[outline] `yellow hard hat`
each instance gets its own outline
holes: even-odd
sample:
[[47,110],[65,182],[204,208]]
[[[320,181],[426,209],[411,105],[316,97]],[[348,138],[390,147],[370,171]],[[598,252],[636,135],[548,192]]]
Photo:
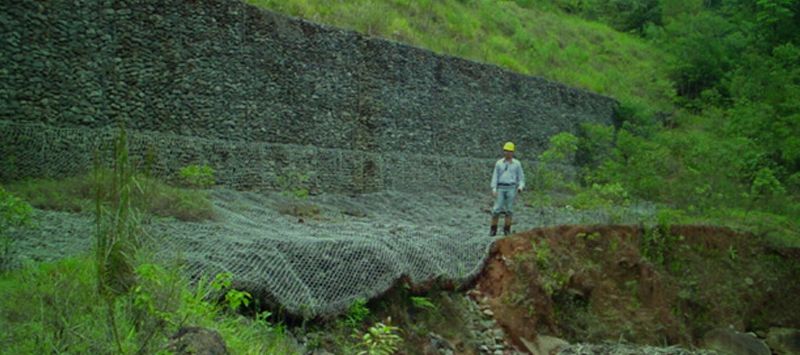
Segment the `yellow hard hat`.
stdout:
[[503,147],[503,150],[507,151],[511,151],[511,152],[515,151],[515,147],[514,143],[510,142],[506,142]]

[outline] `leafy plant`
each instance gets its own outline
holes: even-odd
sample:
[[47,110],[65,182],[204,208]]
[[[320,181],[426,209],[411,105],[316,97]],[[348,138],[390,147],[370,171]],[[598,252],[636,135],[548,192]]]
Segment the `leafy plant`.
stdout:
[[[394,354],[398,349],[403,340],[398,334],[399,328],[379,322],[371,326],[366,333],[362,336],[360,346],[364,349],[357,354],[361,355],[387,355]],[[392,319],[387,319],[388,324]]]
[[604,161],[611,158],[613,152],[615,133],[614,127],[608,125],[584,123],[580,126],[577,145],[576,156],[576,160],[577,164],[585,169],[593,169],[598,167]]
[[212,167],[206,164],[200,165],[193,164],[184,167],[180,169],[179,174],[185,185],[189,187],[204,189],[210,188],[215,184],[215,180],[214,176],[215,172]]
[[228,304],[230,310],[234,312],[238,310],[240,306],[248,306],[252,298],[251,294],[245,291],[235,290],[237,289],[231,289],[225,294],[225,299]]
[[422,297],[412,296],[410,298],[413,306],[420,309],[435,310],[437,309],[437,306],[433,303],[432,303],[430,299],[426,297]]
[[578,209],[609,208],[615,206],[625,206],[629,204],[629,197],[628,193],[620,183],[599,184],[595,183],[588,189],[580,192],[571,199],[571,205]]
[[575,182],[566,177],[564,168],[574,164],[577,148],[578,138],[569,132],[562,132],[550,137],[549,148],[539,155],[538,164],[535,166],[531,185],[534,192],[531,196],[529,202],[536,205],[546,204],[551,201],[549,194],[554,191],[572,190],[576,188]]
[[370,314],[370,310],[367,306],[367,302],[364,298],[359,298],[354,301],[349,307],[344,319],[344,324],[348,327],[354,329],[360,326],[364,321]]
[[[54,352],[67,353],[116,354],[120,352],[116,342],[109,335],[108,312],[106,302],[97,292],[95,263],[88,257],[66,259],[51,263],[28,263],[9,272],[0,274],[0,289],[4,290],[0,302],[0,328],[4,330],[0,335],[3,352],[11,354],[40,354]],[[183,325],[211,328],[219,331],[232,354],[300,354],[294,342],[280,328],[267,322],[268,312],[251,319],[226,311],[227,305],[215,303],[220,298],[207,296],[218,294],[207,278],[200,282],[190,282],[175,264],[155,264],[148,255],[143,255],[136,269],[137,282],[131,293],[121,296],[116,303],[115,315],[123,353],[130,354],[138,353],[147,354],[163,353],[170,342],[170,337]],[[48,304],[47,312],[40,312],[43,304]]]
[[[175,278],[167,272],[167,270],[160,265],[151,263],[144,263],[137,266],[135,270],[137,277],[137,283],[133,290],[133,302],[134,306],[151,316],[155,317],[158,321],[170,322],[174,321],[172,313],[175,310],[168,308],[173,305],[180,295],[173,290]],[[167,293],[161,290],[169,290]]]
[[729,261],[733,262],[737,261],[738,255],[735,247],[731,245],[727,250],[727,254]]
[[[248,306],[252,299],[252,295],[246,291],[242,291],[232,288],[233,280],[233,275],[228,272],[223,273],[218,273],[209,285],[212,291],[217,294],[224,294],[224,299],[230,311],[235,312],[242,306]],[[210,293],[205,296],[211,296],[211,293]]]
[[549,245],[546,241],[541,241],[537,244],[535,241],[531,241],[532,246],[534,251],[536,265],[541,269],[549,269],[551,262],[551,251]]
[[775,196],[785,193],[785,190],[780,181],[775,176],[772,170],[768,168],[763,168],[758,170],[753,180],[751,187],[750,194],[754,200],[764,199],[768,201]]
[[303,173],[293,170],[289,170],[277,178],[277,182],[279,189],[285,194],[300,199],[306,199],[309,195],[310,190],[308,185],[310,178],[308,174]]

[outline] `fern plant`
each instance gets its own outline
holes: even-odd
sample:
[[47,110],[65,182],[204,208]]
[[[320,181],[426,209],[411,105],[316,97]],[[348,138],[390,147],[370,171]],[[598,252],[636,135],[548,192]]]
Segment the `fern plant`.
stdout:
[[367,302],[364,298],[359,298],[354,301],[349,307],[346,316],[345,314],[344,324],[348,327],[352,329],[358,328],[370,314],[370,310],[367,306]]

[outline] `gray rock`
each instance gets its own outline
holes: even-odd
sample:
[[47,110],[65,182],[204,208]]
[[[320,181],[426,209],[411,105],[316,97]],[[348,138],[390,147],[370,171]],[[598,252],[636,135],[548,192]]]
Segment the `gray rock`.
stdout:
[[176,334],[172,336],[167,349],[177,354],[196,355],[228,355],[227,348],[220,334],[213,330],[196,327],[182,327]]
[[435,333],[431,332],[428,336],[431,347],[440,353],[447,352],[454,353],[455,349],[454,345],[446,339],[439,335]]
[[781,355],[786,354],[800,354],[800,330],[788,328],[770,328],[767,333],[766,338],[766,342],[774,353]]
[[706,348],[716,350],[724,354],[737,355],[771,355],[771,352],[765,343],[751,334],[743,333],[731,329],[719,328],[709,331],[703,338],[703,343]]
[[561,349],[569,346],[569,343],[559,338],[543,335],[538,335],[534,341],[531,341],[524,338],[519,338],[529,352],[534,355],[547,355],[555,353]]

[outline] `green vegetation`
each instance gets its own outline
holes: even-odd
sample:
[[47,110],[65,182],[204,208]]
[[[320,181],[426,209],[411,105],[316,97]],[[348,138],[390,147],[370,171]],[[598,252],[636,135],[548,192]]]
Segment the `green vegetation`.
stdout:
[[435,310],[436,308],[436,304],[432,303],[430,299],[426,297],[423,297],[411,296],[410,299],[414,307],[425,310]]
[[[95,261],[98,295],[107,307],[108,323],[118,354],[126,353],[117,322],[117,301],[131,290],[135,284],[134,261],[136,250],[142,246],[139,237],[143,235],[139,212],[131,198],[134,187],[133,172],[128,159],[127,134],[122,128],[114,146],[114,155],[115,161],[110,181],[104,181],[101,177],[99,166],[95,166],[94,182],[95,198]],[[146,341],[141,346],[142,351],[147,345]]]
[[28,204],[5,190],[1,185],[0,187],[0,272],[4,271],[12,265],[13,261],[13,240],[7,234],[11,229],[24,226],[30,225],[30,219],[32,212],[32,207]]
[[[119,354],[142,353],[169,353],[173,350],[170,336],[187,326],[212,328],[220,332],[233,353],[292,353],[296,351],[286,336],[267,322],[265,315],[250,320],[234,313],[242,306],[247,306],[252,298],[249,294],[232,288],[232,274],[219,274],[211,283],[202,279],[193,286],[182,276],[177,265],[165,266],[153,263],[147,253],[149,247],[142,226],[145,222],[139,209],[148,193],[145,184],[140,184],[128,160],[128,149],[125,131],[121,130],[114,147],[114,168],[109,172],[96,167],[90,189],[94,191],[95,221],[95,259],[84,256],[48,264],[29,265],[0,275],[0,289],[4,290],[0,303],[0,325],[4,330],[0,336],[0,345],[7,353],[115,353]],[[23,223],[30,208],[3,192],[2,226]],[[216,299],[224,299],[226,307],[215,304]]]
[[362,339],[360,345],[364,349],[357,354],[361,355],[390,355],[396,352],[403,339],[398,334],[399,328],[379,322],[368,329],[368,331],[360,338]]
[[381,1],[358,0],[350,1],[301,0],[247,0],[253,4],[292,15],[418,46],[440,53],[462,57],[491,64],[522,73],[540,76],[615,97],[639,114],[646,115],[668,110],[674,96],[666,68],[669,57],[656,46],[641,40],[633,35],[620,33],[607,25],[588,21],[553,10],[547,6],[533,6],[523,9],[512,1],[460,0],[422,1],[397,0]]
[[[118,345],[109,337],[108,309],[97,293],[97,272],[95,264],[90,257],[77,257],[56,262],[32,265],[8,273],[0,274],[0,289],[4,290],[0,303],[0,342],[4,353],[15,354],[67,353],[92,353],[96,354],[119,353]],[[295,347],[280,327],[273,326],[264,319],[253,319],[240,316],[213,302],[225,289],[215,282],[202,282],[193,287],[179,272],[177,267],[141,262],[135,268],[136,285],[131,292],[120,297],[114,305],[116,327],[123,353],[133,353],[142,350],[146,353],[165,353],[169,338],[182,326],[198,326],[217,330],[222,336],[233,354],[297,353]]]
[[368,304],[359,300],[355,301],[347,312],[335,319],[324,322],[316,322],[301,330],[297,330],[305,333],[307,352],[321,349],[338,354],[388,354],[395,353],[416,354],[423,353],[429,349],[432,333],[454,343],[457,353],[469,353],[473,350],[471,342],[475,342],[470,325],[472,321],[467,300],[458,292],[431,291],[425,296],[413,296],[408,287],[395,287],[382,297]]
[[[102,169],[94,175],[88,174],[58,179],[29,179],[11,183],[6,186],[8,190],[39,209],[75,212],[91,212],[94,208],[93,200],[95,179],[99,179],[104,185],[108,185],[112,179],[112,175],[110,171]],[[199,221],[213,218],[213,207],[206,191],[174,187],[166,184],[156,179],[137,174],[136,178],[139,188],[133,189],[131,193],[139,200],[146,204],[143,209],[155,215],[165,217],[174,217],[180,220],[189,221]]]
[[308,198],[310,191],[309,182],[310,178],[308,174],[293,170],[288,170],[278,177],[277,182],[278,188],[284,195],[302,200],[304,200]]
[[362,325],[366,318],[370,315],[370,311],[368,307],[365,299],[361,298],[354,301],[349,307],[347,313],[344,315],[343,324],[352,329],[355,329]]
[[206,189],[211,187],[215,184],[214,169],[207,164],[201,165],[196,165],[189,165],[180,169],[179,174],[185,185],[192,188]]
[[321,211],[318,205],[311,202],[307,201],[310,195],[309,174],[290,169],[277,177],[277,186],[283,195],[292,199],[278,207],[279,212],[286,215],[290,215],[301,219],[308,218],[320,218]]

